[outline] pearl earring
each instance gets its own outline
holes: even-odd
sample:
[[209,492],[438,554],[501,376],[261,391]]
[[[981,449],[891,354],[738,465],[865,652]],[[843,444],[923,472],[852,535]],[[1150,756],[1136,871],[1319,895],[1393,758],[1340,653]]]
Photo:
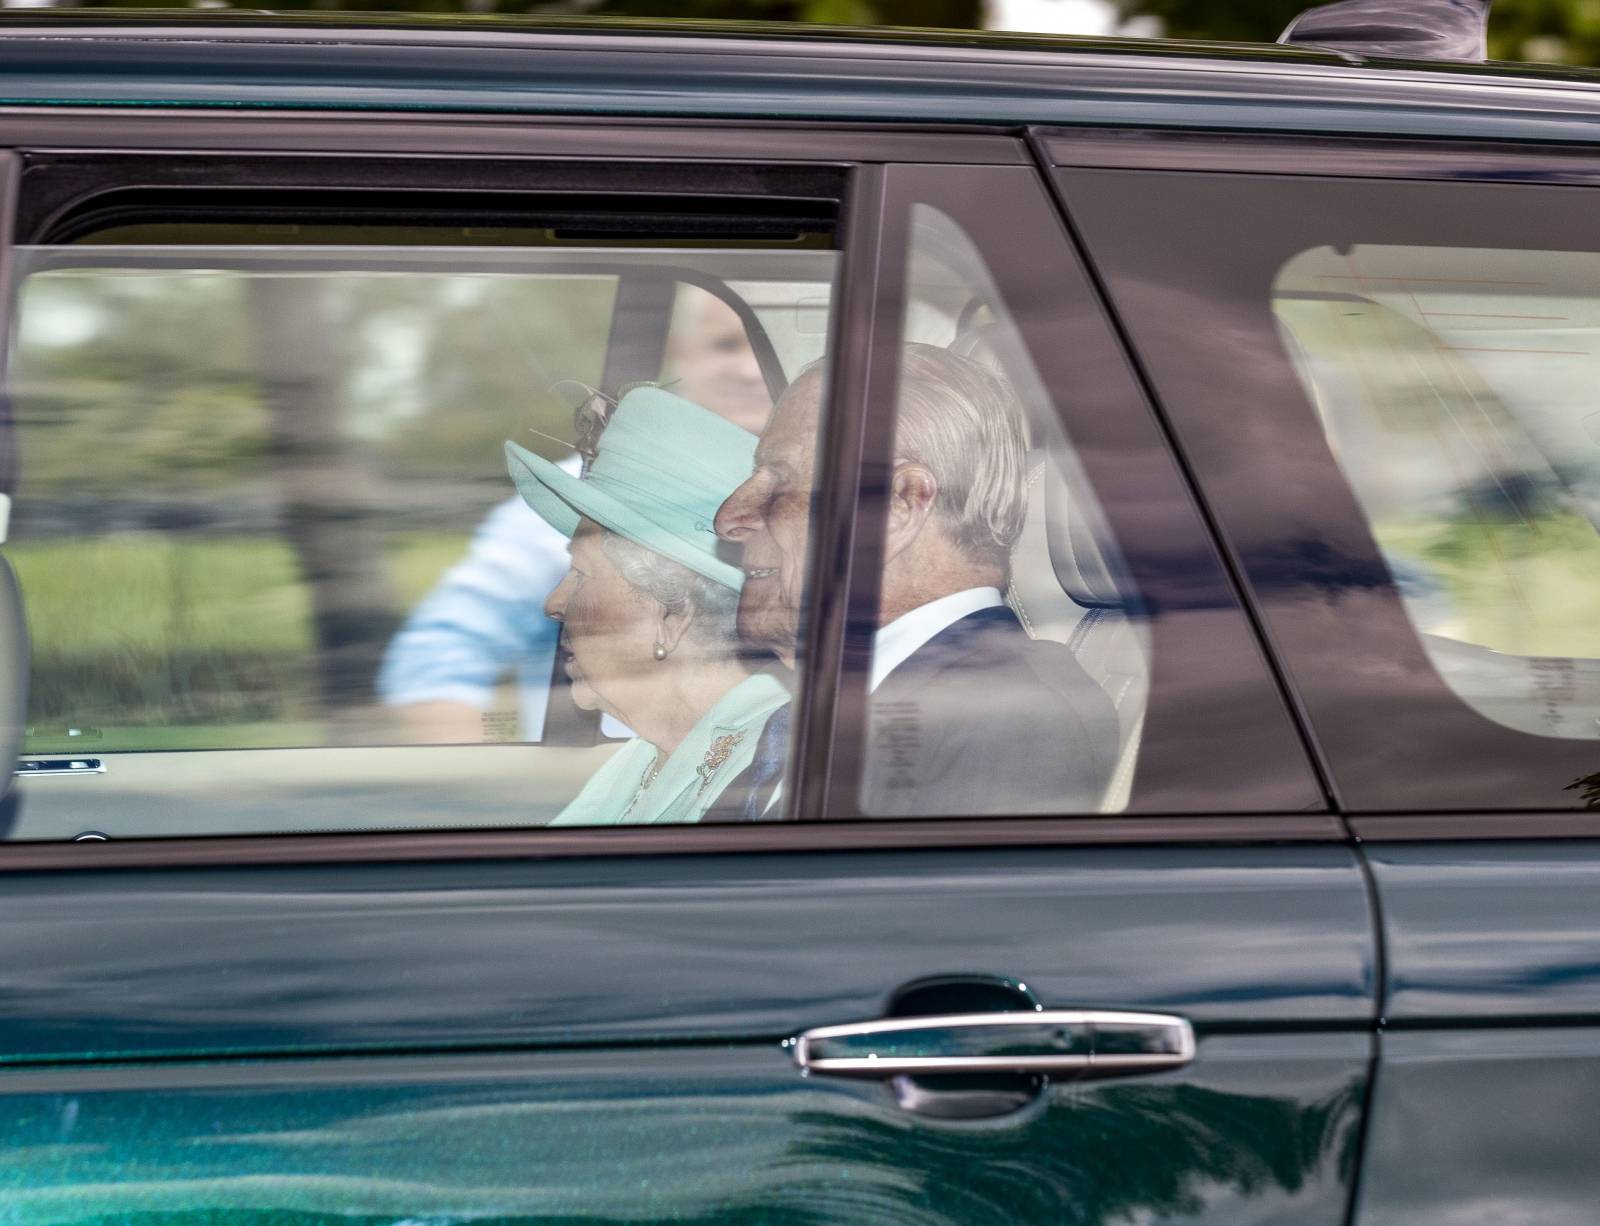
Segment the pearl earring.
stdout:
[[654,644],[653,653],[654,659],[658,661],[664,661],[668,655],[668,650],[662,642],[658,641]]

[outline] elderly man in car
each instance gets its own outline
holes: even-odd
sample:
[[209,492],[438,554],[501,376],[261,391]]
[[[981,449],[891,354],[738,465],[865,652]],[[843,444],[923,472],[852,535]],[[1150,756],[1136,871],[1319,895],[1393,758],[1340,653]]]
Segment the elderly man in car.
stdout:
[[[932,346],[910,345],[904,350],[894,464],[888,487],[881,600],[869,682],[871,700],[861,806],[871,816],[1096,812],[1115,762],[1119,729],[1113,705],[1066,646],[1031,638],[1001,596],[1009,580],[1010,551],[1023,527],[1025,439],[1020,407],[1006,382],[977,363]],[[766,648],[793,668],[799,624],[823,378],[815,366],[798,377],[779,403],[756,451],[754,472],[722,505],[715,523],[720,536],[743,547],[744,584],[738,608],[739,633],[748,645]],[[778,816],[777,794],[791,707],[771,717],[746,778],[741,810],[725,816],[767,821]]]

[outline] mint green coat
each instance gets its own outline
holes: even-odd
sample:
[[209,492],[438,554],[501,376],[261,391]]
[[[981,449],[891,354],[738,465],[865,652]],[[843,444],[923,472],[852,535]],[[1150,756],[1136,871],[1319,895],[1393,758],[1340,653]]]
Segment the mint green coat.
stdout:
[[631,825],[698,822],[731,780],[737,777],[752,760],[760,734],[769,716],[791,698],[788,689],[771,674],[758,672],[729,690],[694,726],[647,788],[640,787],[659,750],[640,736],[626,743],[597,771],[570,804],[549,824],[557,826]]

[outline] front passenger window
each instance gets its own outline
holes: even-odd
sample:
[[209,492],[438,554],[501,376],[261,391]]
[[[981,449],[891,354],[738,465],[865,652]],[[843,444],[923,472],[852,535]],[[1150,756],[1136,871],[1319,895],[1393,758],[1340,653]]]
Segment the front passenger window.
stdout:
[[737,608],[746,570],[713,525],[724,498],[749,477],[759,435],[783,387],[824,354],[835,262],[830,224],[771,239],[569,242],[535,227],[475,243],[473,230],[325,226],[299,243],[240,221],[185,235],[179,227],[132,227],[79,243],[18,249],[17,337],[7,371],[23,468],[10,545],[34,632],[24,805],[13,838],[124,837],[443,827],[642,824],[720,820],[726,786],[750,766],[766,719],[792,700],[797,674],[740,643]]

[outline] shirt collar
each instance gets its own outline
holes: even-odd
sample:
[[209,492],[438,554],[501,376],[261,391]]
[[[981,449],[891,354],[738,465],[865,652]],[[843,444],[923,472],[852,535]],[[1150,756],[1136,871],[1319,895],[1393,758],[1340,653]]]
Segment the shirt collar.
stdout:
[[965,589],[937,599],[912,610],[879,629],[875,636],[868,692],[875,691],[888,675],[926,643],[952,624],[979,610],[1004,605],[999,588],[989,586]]

